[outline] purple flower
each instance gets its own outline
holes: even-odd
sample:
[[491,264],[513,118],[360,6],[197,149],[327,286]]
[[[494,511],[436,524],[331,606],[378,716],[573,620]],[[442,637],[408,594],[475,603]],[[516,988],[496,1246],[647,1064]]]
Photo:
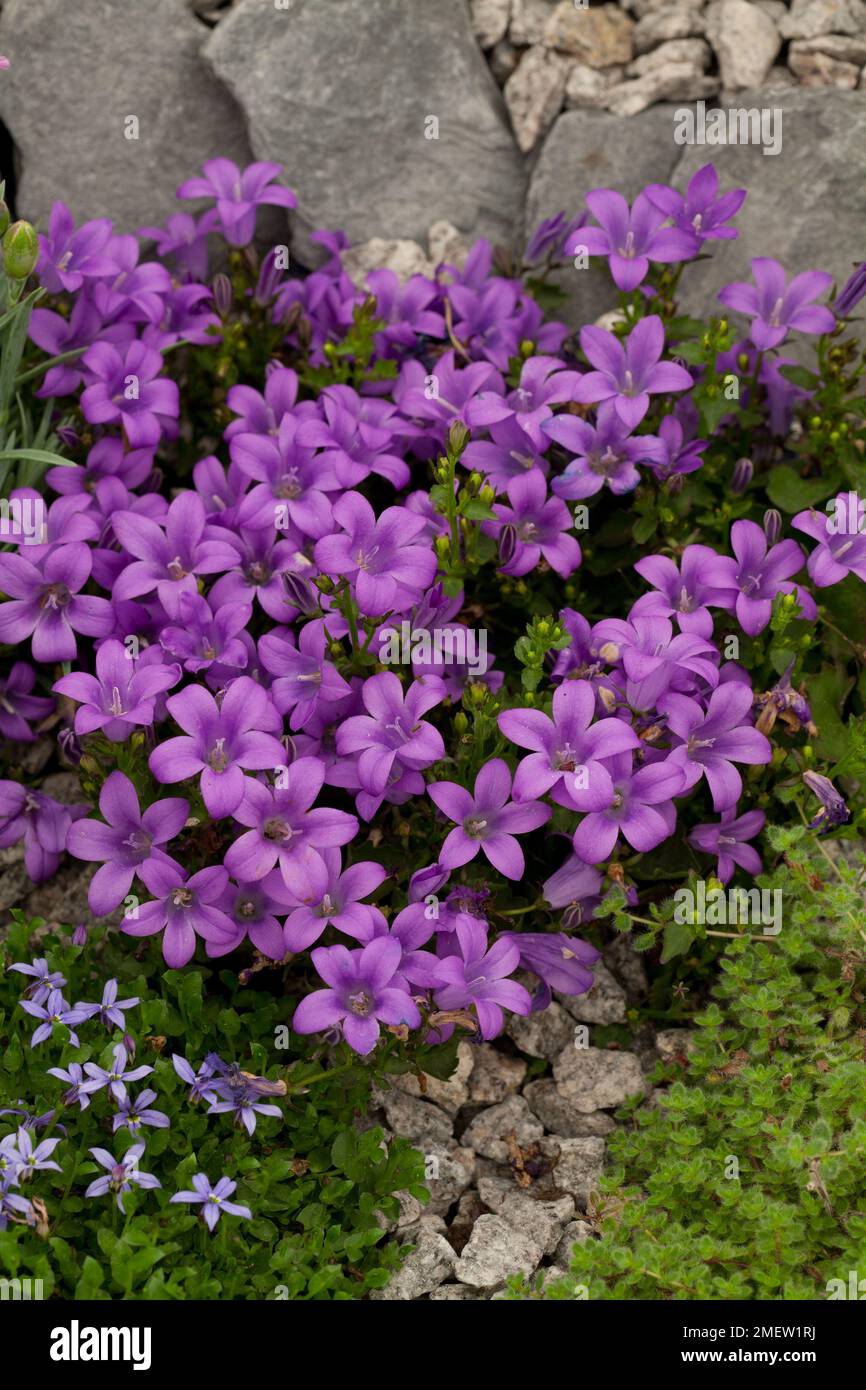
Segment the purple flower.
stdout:
[[170,1128],[169,1117],[163,1112],[149,1108],[152,1101],[158,1097],[154,1090],[146,1088],[134,1100],[127,1095],[118,1101],[118,1110],[112,1121],[112,1132],[116,1133],[120,1127],[128,1129],[130,1133],[136,1134],[142,1126],[157,1128]]
[[681,631],[708,638],[713,634],[713,619],[708,609],[712,607],[733,609],[737,590],[732,586],[718,585],[708,577],[720,558],[711,548],[701,545],[690,545],[683,550],[679,570],[673,559],[660,555],[648,556],[636,563],[634,568],[653,588],[653,592],[641,596],[632,608],[631,616],[654,616],[675,617]]
[[238,550],[226,533],[207,526],[203,502],[195,492],[184,492],[173,500],[164,518],[164,528],[151,518],[121,509],[112,516],[113,530],[124,551],[135,558],[121,573],[113,589],[114,600],[136,598],[152,593],[155,588],[161,596],[165,586],[179,583],[194,592],[196,576],[230,569],[237,564]]
[[262,1101],[262,1096],[282,1096],[286,1094],[285,1082],[273,1082],[263,1077],[253,1076],[242,1070],[236,1062],[226,1065],[212,1083],[211,1088],[217,1097],[210,1104],[207,1114],[220,1113],[233,1113],[237,1127],[243,1126],[251,1136],[256,1130],[256,1116],[260,1114],[282,1119],[282,1112],[279,1107]]
[[49,1158],[61,1140],[60,1138],[46,1139],[34,1146],[30,1133],[26,1127],[18,1128],[17,1141],[19,1164],[15,1176],[18,1181],[27,1180],[37,1171],[52,1170],[62,1172],[60,1165]]
[[217,1069],[210,1057],[205,1059],[196,1074],[186,1058],[176,1054],[172,1054],[172,1063],[176,1074],[191,1087],[188,1097],[189,1102],[196,1102],[200,1099],[204,1099],[210,1104],[217,1098],[211,1084],[213,1078],[217,1073]]
[[85,1192],[85,1198],[115,1192],[118,1209],[124,1214],[123,1195],[131,1190],[134,1184],[145,1190],[161,1188],[161,1184],[155,1176],[138,1170],[138,1163],[144,1152],[146,1146],[142,1141],[131,1146],[119,1161],[107,1150],[97,1147],[88,1149],[99,1165],[106,1169],[107,1173],[91,1182]]
[[122,1000],[118,1000],[118,981],[113,978],[107,981],[104,986],[102,999],[95,1015],[107,1030],[111,1031],[115,1028],[125,1028],[126,1024],[123,1011],[132,1008],[140,1002],[139,997],[135,996]]
[[284,766],[286,755],[283,746],[272,733],[264,732],[265,726],[274,727],[274,711],[267,694],[255,681],[243,676],[232,681],[220,704],[209,691],[200,686],[189,686],[166,702],[169,713],[185,732],[185,736],[172,738],[157,747],[150,755],[149,764],[152,774],[163,783],[175,783],[200,775],[201,792],[209,814],[217,819],[234,813],[243,799],[247,782],[243,770],[275,769]]
[[647,853],[672,834],[675,827],[675,813],[672,799],[687,786],[683,769],[670,758],[634,769],[632,755],[629,751],[608,760],[605,770],[606,785],[590,777],[586,786],[573,791],[573,799],[588,811],[575,831],[573,843],[576,854],[588,864],[600,863],[612,855],[620,833],[636,851]]
[[472,440],[461,454],[461,462],[465,467],[476,470],[499,492],[504,491],[509,482],[530,470],[546,474],[549,466],[540,451],[545,446],[544,439],[534,440],[516,413],[490,425],[490,440]]
[[658,455],[648,459],[655,475],[661,481],[666,481],[675,476],[684,475],[697,470],[702,466],[701,456],[708,446],[707,441],[685,438],[684,426],[675,414],[668,414],[662,420],[658,429]]
[[24,742],[32,742],[35,736],[28,721],[45,718],[54,709],[54,701],[49,698],[31,695],[36,677],[33,667],[25,662],[14,662],[5,678],[0,677],[0,732],[6,739]]
[[637,487],[641,477],[635,464],[645,461],[654,461],[661,457],[659,440],[653,435],[633,436],[630,428],[609,405],[601,405],[596,426],[573,415],[563,414],[544,422],[541,427],[543,432],[575,455],[562,474],[553,480],[552,489],[560,498],[581,499],[597,494],[606,484],[614,495],[624,495]]
[[380,615],[399,607],[409,607],[433,581],[438,566],[433,549],[412,543],[425,528],[425,520],[402,507],[388,507],[377,519],[369,502],[357,492],[348,492],[333,507],[333,519],[342,530],[342,534],[327,535],[316,543],[315,561],[326,574],[348,578],[353,582],[360,611],[367,615]]
[[595,982],[592,966],[600,959],[600,954],[590,943],[563,933],[514,933],[504,932],[498,941],[509,940],[518,948],[521,968],[536,975],[540,983],[532,998],[532,1011],[536,1012],[548,1007],[552,998],[552,989],[569,996],[580,995],[590,990]]
[[138,867],[139,876],[155,898],[136,908],[136,915],[126,915],[121,925],[122,932],[136,937],[151,936],[163,930],[162,955],[171,968],[181,968],[194,956],[197,935],[209,941],[219,942],[235,933],[231,919],[216,905],[223,895],[229,877],[222,866],[205,867],[187,879],[185,871],[171,861],[152,859]]
[[866,583],[866,531],[864,527],[862,503],[858,501],[856,515],[851,518],[852,526],[839,525],[838,515],[841,509],[847,510],[851,494],[839,494],[835,501],[836,511],[830,515],[822,515],[810,509],[798,513],[791,522],[791,526],[819,542],[808,558],[807,568],[810,577],[817,588],[841,583],[850,572]]
[[74,1062],[70,1062],[67,1069],[56,1067],[47,1069],[47,1073],[66,1083],[70,1088],[62,1095],[61,1102],[64,1106],[78,1105],[82,1111],[90,1106],[89,1092],[98,1088],[96,1084],[86,1079],[81,1064]]
[[91,574],[92,556],[87,544],[77,542],[54,547],[35,564],[21,555],[9,553],[0,555],[0,589],[11,600],[0,605],[0,642],[16,647],[32,635],[32,654],[35,661],[49,663],[74,660],[76,656],[76,631],[91,637],[105,637],[111,632],[115,621],[111,604],[104,598],[87,596],[80,593]]
[[259,644],[261,659],[266,669],[278,678],[272,684],[272,695],[276,708],[283,714],[291,712],[290,727],[293,731],[306,727],[318,708],[339,701],[351,693],[351,688],[331,663],[325,659],[326,634],[323,620],[306,623],[299,633],[297,648],[280,629],[264,635]]
[[685,773],[684,792],[706,775],[712,795],[714,809],[719,812],[736,805],[742,791],[742,780],[733,763],[762,764],[771,761],[772,748],[765,736],[745,721],[749,717],[753,699],[751,686],[737,681],[728,681],[718,686],[711,694],[706,711],[698,701],[676,693],[666,693],[659,702],[659,711],[666,716],[669,729],[680,741],[666,761],[682,767]]
[[48,795],[11,781],[0,781],[0,849],[9,847],[24,838],[25,869],[33,883],[41,883],[51,876],[58,867],[72,821],[85,813],[86,808],[79,805],[65,807]]
[[747,842],[760,833],[765,823],[765,814],[759,810],[751,810],[737,817],[735,805],[724,811],[719,822],[700,824],[694,827],[687,837],[690,844],[705,853],[717,856],[717,877],[724,885],[729,882],[738,866],[754,876],[761,872],[761,861],[759,855]]
[[321,936],[326,927],[330,925],[358,939],[366,939],[365,933],[372,935],[372,928],[378,919],[385,920],[377,909],[360,901],[378,888],[387,876],[386,870],[378,863],[367,861],[356,863],[341,871],[341,855],[339,849],[326,849],[320,852],[328,875],[326,889],[312,901],[295,907],[286,918],[284,930],[285,950],[295,952],[304,950]]
[[481,1035],[485,1040],[498,1036],[504,1026],[503,1007],[522,1016],[531,1013],[532,1000],[527,990],[515,981],[505,978],[513,973],[521,961],[519,948],[512,934],[504,934],[490,948],[486,928],[478,923],[462,923],[445,941],[453,943],[452,952],[441,959],[436,969],[437,978],[441,983],[434,996],[439,1009],[450,1011],[475,1007]]
[[121,268],[110,253],[109,244],[112,233],[112,223],[106,219],[97,219],[85,223],[76,231],[71,211],[61,202],[55,201],[50,215],[48,235],[39,237],[40,253],[35,271],[43,285],[51,294],[57,294],[64,290],[73,293],[82,287],[85,277],[114,276]]
[[821,803],[821,808],[809,825],[810,830],[818,828],[824,833],[833,827],[850,821],[850,812],[842,796],[828,778],[813,771],[809,770],[802,773],[802,780],[806,785],[818,798]]
[[790,581],[789,577],[802,568],[805,556],[799,545],[790,539],[781,542],[768,550],[766,537],[762,527],[748,520],[738,520],[731,526],[731,545],[737,560],[722,557],[708,566],[706,578],[709,583],[737,588],[736,615],[742,630],[752,637],[764,630],[771,619],[773,600],[777,594],[796,594],[804,618],[813,619],[818,615],[814,601],[808,592]]
[[282,171],[282,164],[256,161],[242,170],[229,159],[217,158],[206,161],[202,166],[202,175],[183,182],[176,191],[178,199],[211,198],[216,201],[216,209],[226,241],[232,246],[241,247],[249,245],[255,235],[256,209],[263,204],[292,209],[298,205],[293,191],[272,183]]
[[96,424],[121,424],[131,448],[156,447],[164,434],[171,433],[172,423],[179,414],[179,388],[175,382],[160,375],[163,365],[162,353],[135,339],[123,353],[110,343],[101,341],[91,346],[80,361],[97,380],[81,394],[81,408],[87,421]]
[[0,1231],[6,1231],[9,1221],[18,1222],[23,1219],[32,1224],[33,1209],[29,1199],[9,1191],[10,1186],[17,1180],[12,1174],[4,1174],[0,1180]]
[[726,223],[739,212],[747,195],[745,189],[735,189],[718,196],[719,179],[714,164],[708,163],[691,176],[684,196],[665,185],[651,184],[644,191],[649,200],[683,231],[691,233],[701,242],[708,239],[735,239],[738,235],[737,230]]
[[95,916],[102,917],[115,910],[128,895],[135,876],[143,864],[160,861],[171,862],[160,848],[181,832],[189,813],[188,802],[181,798],[168,798],[153,802],[142,814],[134,785],[124,772],[115,769],[106,779],[100,791],[99,808],[106,823],[89,819],[77,821],[68,831],[66,848],[77,858],[88,861],[103,861],[88,887],[88,902]]
[[374,797],[382,797],[395,768],[419,771],[445,757],[443,739],[434,726],[421,717],[445,698],[445,689],[439,677],[430,676],[414,681],[406,692],[395,673],[383,672],[366,679],[361,692],[366,714],[345,719],[337,731],[337,755],[359,754],[358,771],[363,789]]
[[223,1212],[246,1219],[252,1219],[252,1214],[248,1206],[227,1200],[236,1189],[237,1184],[226,1177],[221,1177],[213,1187],[205,1173],[199,1173],[192,1178],[193,1190],[182,1190],[170,1197],[170,1203],[191,1203],[202,1204],[202,1216],[208,1228],[212,1233]]
[[139,229],[138,236],[155,241],[157,253],[161,259],[173,256],[178,265],[182,267],[192,281],[200,282],[205,280],[208,270],[208,236],[217,223],[216,209],[209,209],[197,219],[185,212],[177,212],[167,218],[164,226],[146,226]]
[[417,1006],[405,990],[394,986],[394,979],[401,961],[402,950],[399,942],[389,937],[377,937],[359,950],[350,951],[341,945],[313,950],[312,959],[318,973],[329,987],[305,996],[297,1007],[292,1024],[294,1031],[301,1034],[319,1032],[341,1022],[345,1040],[354,1051],[365,1056],[372,1051],[380,1037],[380,1021],[391,1026],[404,1024],[417,1029],[421,1021]]
[[44,1004],[52,990],[62,990],[67,981],[60,971],[52,971],[46,958],[39,958],[30,963],[13,963],[7,968],[11,971],[33,977],[35,982],[24,990],[22,998],[32,998],[36,1004]]
[[125,1070],[130,1059],[125,1046],[121,1043],[113,1049],[111,1069],[105,1069],[92,1062],[84,1063],[84,1070],[91,1079],[88,1089],[92,1092],[106,1088],[114,1101],[120,1103],[126,1098],[126,1083],[141,1079],[154,1071],[153,1066],[143,1065],[129,1071]]
[[572,233],[585,222],[585,214],[568,219],[565,212],[561,211],[554,216],[540,221],[531,236],[525,249],[523,258],[526,265],[536,265],[544,258],[556,259],[564,255],[564,247]]
[[298,443],[322,450],[316,457],[317,466],[331,468],[341,488],[354,488],[372,473],[385,477],[397,489],[405,487],[410,477],[408,465],[394,450],[395,429],[398,425],[397,413],[390,403],[361,396],[349,386],[339,384],[325,387],[318,401],[326,419],[309,418],[303,421],[298,431]]
[[394,399],[402,411],[416,426],[420,435],[432,435],[437,444],[444,444],[452,423],[459,422],[471,429],[492,424],[514,413],[501,396],[502,378],[490,362],[474,362],[461,369],[456,366],[454,351],[449,350],[436,361],[434,370],[430,375],[419,361],[409,361],[403,364],[400,378],[394,390]]
[[177,586],[167,587],[163,604],[172,622],[161,629],[159,636],[160,645],[165,651],[181,660],[186,671],[193,674],[206,670],[216,662],[237,673],[247,665],[247,649],[241,637],[251,617],[252,609],[248,603],[226,602],[213,610],[205,597]]
[[325,767],[318,758],[302,757],[291,764],[274,790],[255,779],[248,779],[244,797],[233,817],[249,829],[230,846],[225,857],[226,868],[240,880],[257,882],[278,865],[287,888],[301,902],[314,901],[325,892],[328,879],[327,869],[319,851],[348,843],[358,831],[358,821],[353,815],[326,807],[311,808],[324,782]]
[[784,269],[778,261],[770,258],[754,258],[751,263],[755,286],[745,282],[735,282],[724,287],[718,294],[721,304],[752,317],[750,336],[755,347],[762,351],[778,346],[785,338],[789,329],[816,334],[833,332],[836,320],[830,308],[815,306],[812,302],[832,285],[832,276],[825,272],[808,271],[794,277],[788,285]]
[[709,640],[694,633],[681,633],[674,637],[672,625],[666,617],[631,614],[630,621],[604,620],[599,625],[599,633],[612,631],[612,644],[617,646],[626,677],[625,698],[634,711],[650,712],[665,689],[692,690],[695,675],[712,688],[718,684],[718,670],[712,658],[717,656],[717,650]]
[[588,254],[607,256],[615,283],[622,291],[632,291],[640,285],[648,273],[650,261],[666,263],[690,260],[697,254],[699,244],[695,235],[678,227],[662,227],[669,214],[652,203],[646,193],[639,194],[631,209],[622,194],[609,189],[596,189],[586,195],[586,203],[600,227],[584,226],[577,229],[566,242],[566,253],[572,256],[579,247],[585,247]]
[[[514,781],[515,801],[522,802],[542,796],[556,787],[572,781],[574,772],[581,768],[588,782],[601,784],[610,794],[611,785],[600,759],[607,759],[617,754],[640,747],[640,740],[627,722],[616,717],[594,721],[597,697],[593,688],[586,680],[568,680],[557,686],[553,696],[552,719],[541,711],[532,709],[513,709],[500,714],[498,721],[501,732],[515,744],[533,751],[519,764]],[[573,805],[569,799],[564,804]]]
[[33,1017],[42,1020],[31,1037],[30,1046],[34,1048],[51,1036],[54,1025],[58,1023],[65,1025],[70,1031],[69,1045],[77,1048],[80,1044],[73,1026],[90,1018],[95,1006],[77,1003],[71,1008],[58,989],[52,989],[44,1006],[27,999],[20,1000],[21,1007]]
[[649,315],[639,321],[631,331],[624,346],[613,334],[593,326],[583,328],[580,333],[581,348],[595,370],[582,376],[574,388],[574,400],[586,404],[610,400],[623,423],[634,430],[649,410],[649,395],[685,390],[693,386],[692,377],[685,368],[672,362],[659,360],[664,349],[664,330],[661,319],[656,315]]
[[485,534],[496,536],[506,527],[514,528],[514,549],[509,559],[500,566],[503,573],[518,577],[525,575],[537,567],[542,559],[563,579],[568,578],[581,563],[581,549],[576,539],[566,533],[574,523],[566,504],[558,498],[548,496],[545,477],[541,469],[533,469],[508,481],[506,492],[510,506],[494,504],[497,522],[483,522],[482,529]]
[[123,743],[136,727],[154,724],[156,698],[177,683],[182,673],[176,664],[165,665],[159,648],[147,648],[139,659],[133,659],[128,648],[119,639],[111,638],[101,644],[96,653],[96,677],[84,672],[73,672],[60,678],[51,688],[81,704],[75,715],[75,732],[84,735],[100,729],[110,742]]
[[473,794],[454,782],[431,783],[427,790],[438,809],[457,825],[446,838],[438,857],[442,867],[456,868],[474,859],[480,849],[494,867],[507,878],[518,881],[523,875],[525,866],[523,853],[515,837],[535,829],[550,819],[551,809],[537,801],[510,802],[511,774],[503,759],[492,759],[478,772]]

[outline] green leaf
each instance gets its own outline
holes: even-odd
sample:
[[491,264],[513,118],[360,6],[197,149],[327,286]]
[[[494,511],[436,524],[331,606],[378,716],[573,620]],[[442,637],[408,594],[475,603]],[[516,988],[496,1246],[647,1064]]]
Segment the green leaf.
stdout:
[[833,475],[807,479],[801,478],[790,465],[780,465],[771,470],[766,489],[768,496],[775,506],[786,512],[796,512],[804,510],[825,499],[836,491],[837,481]]
[[692,928],[688,925],[672,921],[666,925],[663,936],[663,946],[660,963],[665,964],[674,957],[686,953],[695,938]]

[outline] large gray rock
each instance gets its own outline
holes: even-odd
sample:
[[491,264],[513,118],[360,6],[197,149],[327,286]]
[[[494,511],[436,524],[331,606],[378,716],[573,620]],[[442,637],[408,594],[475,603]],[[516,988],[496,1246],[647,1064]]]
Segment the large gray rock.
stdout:
[[[174,197],[177,185],[197,173],[204,160],[222,155],[244,165],[251,157],[242,115],[231,96],[201,60],[199,50],[208,32],[183,0],[73,0],[59,16],[56,0],[6,0],[0,19],[0,49],[13,64],[0,81],[0,114],[18,149],[22,168],[17,194],[18,213],[44,225],[54,199],[66,201],[77,219],[111,216],[120,231],[135,231],[140,225],[157,223],[181,206]],[[138,117],[139,139],[128,139],[124,134],[128,117]]]
[[471,1238],[455,1265],[455,1277],[459,1282],[477,1288],[492,1289],[504,1284],[509,1275],[519,1273],[528,1276],[534,1272],[544,1254],[543,1244],[527,1233],[519,1231],[502,1217],[492,1214],[479,1217],[475,1224]]
[[410,1252],[384,1289],[375,1291],[370,1296],[373,1301],[407,1301],[422,1297],[440,1286],[453,1274],[456,1258],[455,1252],[441,1234],[429,1231],[421,1233],[414,1250]]
[[[693,173],[711,158],[718,170],[722,188],[745,187],[749,194],[736,220],[739,238],[712,243],[712,263],[688,268],[683,277],[679,302],[688,313],[720,312],[714,295],[730,280],[750,279],[750,259],[769,255],[781,262],[789,276],[814,268],[830,271],[840,284],[849,276],[853,263],[864,260],[864,227],[866,223],[866,92],[824,91],[819,95],[794,88],[771,95],[755,91],[737,93],[737,107],[751,108],[771,106],[782,111],[782,146],[778,155],[765,155],[758,145],[685,146],[672,183],[683,189]],[[745,327],[746,320],[735,314],[734,320]]]
[[[465,233],[511,242],[524,191],[522,165],[497,88],[473,34],[466,0],[438,0],[436,5],[418,5],[415,0],[297,0],[285,11],[257,0],[241,0],[208,38],[203,53],[244,109],[255,157],[284,163],[287,181],[298,193],[300,226],[306,231],[317,227],[344,228],[353,244],[377,235],[423,241],[432,222],[444,217]],[[299,244],[299,254],[310,253],[305,240]]]
[[[582,1113],[618,1108],[630,1096],[637,1094],[643,1095],[646,1087],[638,1061],[633,1053],[590,1048],[580,1049],[572,1047],[566,1048],[554,1066],[554,1077],[561,1096]],[[574,1143],[590,1143],[589,1139],[564,1141]]]

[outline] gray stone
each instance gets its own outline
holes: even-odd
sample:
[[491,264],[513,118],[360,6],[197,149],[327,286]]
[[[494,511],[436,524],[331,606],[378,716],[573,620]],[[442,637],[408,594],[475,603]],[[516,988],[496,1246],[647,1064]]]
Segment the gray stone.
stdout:
[[618,933],[612,942],[603,948],[602,953],[605,965],[625,988],[627,1000],[631,1002],[637,1002],[646,996],[648,988],[648,982],[643,954],[635,949],[631,935],[627,933]]
[[439,219],[430,226],[427,240],[430,259],[434,266],[444,263],[452,264],[458,270],[462,269],[468,256],[470,247],[455,227],[445,219]]
[[[771,253],[791,276],[815,268],[830,272],[840,285],[848,278],[852,264],[863,260],[863,228],[866,223],[866,93],[823,90],[819,101],[808,91],[797,88],[775,94],[772,106],[782,112],[780,153],[766,156],[759,145],[742,144],[713,147],[685,147],[672,182],[682,190],[692,175],[711,157],[719,173],[721,188],[747,188],[749,194],[737,219],[739,238],[714,244],[712,274],[685,279],[679,305],[684,312],[700,315],[712,312],[718,288],[733,280],[751,280],[750,258]],[[766,106],[766,92],[738,93],[738,103],[746,108]],[[738,326],[746,324],[740,315],[733,316]]]
[[478,1290],[468,1285],[456,1284],[443,1284],[437,1289],[433,1290],[429,1296],[431,1301],[480,1301]]
[[[44,224],[56,198],[67,202],[77,220],[109,216],[123,233],[159,222],[179,207],[174,191],[182,181],[197,174],[203,161],[219,155],[244,165],[251,157],[241,114],[234,101],[201,60],[198,52],[208,32],[182,0],[151,0],[146,4],[129,4],[127,0],[78,0],[64,7],[61,20],[55,0],[6,0],[0,20],[0,49],[12,62],[0,85],[0,114],[18,149],[23,168],[17,192],[18,214]],[[139,119],[139,139],[125,138],[129,116]]]
[[420,1202],[408,1192],[401,1191],[394,1194],[398,1201],[400,1210],[396,1218],[387,1217],[383,1212],[377,1210],[376,1217],[377,1221],[382,1229],[391,1232],[409,1227],[417,1226],[422,1216],[422,1207]]
[[698,38],[674,39],[661,44],[656,48],[636,58],[626,69],[626,76],[630,78],[642,77],[671,64],[686,65],[690,67],[696,76],[700,76],[708,66],[712,55],[710,47],[705,40]]
[[342,252],[342,265],[354,285],[360,288],[365,286],[368,273],[375,269],[385,268],[393,271],[403,284],[414,274],[432,276],[434,267],[417,242],[406,239],[390,240],[379,237],[374,237],[365,243]]
[[295,0],[290,10],[281,11],[254,0],[241,0],[205,43],[204,54],[243,107],[255,156],[285,163],[288,181],[298,194],[300,227],[342,227],[355,244],[376,235],[422,241],[432,221],[444,217],[468,235],[510,240],[522,203],[523,177],[521,159],[508,126],[500,94],[473,35],[466,0],[439,0],[434,7],[407,0],[327,0]]
[[451,1139],[453,1131],[453,1120],[442,1110],[428,1101],[415,1098],[396,1090],[384,1094],[383,1105],[390,1126],[394,1133],[426,1151],[431,1145],[447,1143]]
[[504,86],[504,97],[519,148],[525,152],[530,151],[547,131],[562,107],[569,64],[563,57],[539,45],[529,48]]
[[640,19],[650,14],[675,8],[684,10],[701,11],[704,7],[705,0],[626,0],[623,7]]
[[455,1253],[444,1237],[436,1232],[429,1231],[420,1233],[415,1249],[408,1254],[385,1288],[373,1291],[370,1295],[371,1300],[386,1301],[404,1301],[418,1298],[430,1293],[453,1274],[456,1258]]
[[569,1269],[571,1262],[573,1245],[582,1244],[592,1238],[593,1232],[592,1228],[587,1222],[576,1220],[569,1223],[564,1230],[554,1253],[554,1259],[557,1265]]
[[485,1205],[476,1189],[469,1189],[460,1197],[456,1210],[447,1230],[448,1239],[457,1253],[460,1253],[470,1238],[475,1222],[485,1209]]
[[704,76],[690,63],[671,62],[654,67],[643,76],[617,85],[608,92],[604,104],[607,109],[621,117],[633,117],[653,105],[665,99],[690,101],[715,95],[719,85],[717,78]]
[[488,1044],[484,1043],[473,1047],[474,1065],[469,1081],[470,1100],[482,1104],[495,1104],[518,1092],[526,1075],[527,1063],[521,1059],[511,1057]]
[[413,1222],[399,1227],[399,1239],[401,1244],[415,1243],[423,1232],[431,1232],[447,1236],[448,1230],[444,1217],[424,1210],[420,1216]]
[[517,1273],[527,1276],[534,1273],[544,1253],[542,1245],[527,1234],[516,1230],[511,1224],[498,1215],[481,1215],[475,1224],[471,1238],[455,1265],[454,1276],[459,1282],[477,1288],[494,1289],[503,1284],[510,1275]]
[[488,56],[488,60],[491,71],[498,84],[502,86],[512,74],[517,66],[520,55],[518,49],[509,40],[503,39],[492,49]]
[[477,1195],[484,1207],[497,1214],[509,1196],[518,1190],[513,1177],[507,1177],[496,1175],[483,1175],[478,1178],[477,1185]]
[[772,67],[765,80],[764,87],[765,94],[781,89],[781,90],[797,86],[797,80],[786,65],[778,64]]
[[813,38],[824,34],[851,35],[862,35],[866,30],[866,4],[861,0],[794,0],[788,16],[781,21],[780,28],[783,37],[789,39]]
[[754,4],[771,18],[778,27],[782,19],[786,18],[788,14],[788,9],[783,0],[753,0]]
[[628,63],[632,56],[632,42],[633,22],[617,5],[607,4],[591,7],[576,7],[571,0],[561,0],[548,21],[544,33],[544,43],[592,67],[602,68]]
[[487,49],[491,48],[507,34],[510,18],[511,0],[470,0],[470,12],[473,32],[482,48]]
[[671,1061],[686,1057],[692,1052],[696,1041],[696,1035],[693,1029],[665,1029],[657,1032],[655,1036],[655,1046],[663,1061]]
[[635,28],[633,36],[634,51],[638,54],[642,54],[666,41],[702,35],[704,31],[704,17],[699,10],[676,5],[671,5],[652,12],[640,19]]
[[521,1052],[533,1057],[553,1060],[562,1050],[573,1035],[573,1022],[561,1006],[554,1001],[545,1009],[525,1016],[513,1014],[509,1016],[505,1031]]
[[603,107],[606,93],[624,78],[625,70],[621,65],[605,69],[596,69],[578,62],[571,67],[566,83],[565,98],[566,106],[570,108]]
[[824,35],[809,39],[798,40],[792,43],[789,52],[792,56],[807,53],[821,53],[839,61],[863,66],[866,62],[866,34],[858,36],[832,35]]
[[772,17],[747,0],[713,0],[706,12],[706,32],[718,58],[723,86],[731,91],[759,86],[765,79],[781,46],[781,36]]
[[570,1193],[552,1200],[540,1200],[524,1192],[515,1189],[506,1194],[496,1210],[514,1229],[541,1245],[545,1255],[551,1255],[557,1246],[565,1223],[575,1215],[575,1201]]
[[[571,216],[582,209],[586,192],[599,187],[616,188],[631,201],[648,182],[669,182],[681,150],[673,142],[672,110],[661,106],[647,111],[639,121],[629,121],[598,110],[574,110],[562,112],[543,144],[531,180],[527,203],[526,229],[529,234],[542,219],[564,211]],[[564,269],[554,280],[569,297],[557,308],[556,317],[576,328],[593,321],[617,303],[617,293],[606,270],[591,261],[589,270]]]
[[452,1140],[446,1145],[433,1144],[424,1152],[426,1172],[424,1184],[430,1194],[430,1200],[425,1207],[425,1214],[436,1215],[445,1215],[458,1200],[473,1181],[476,1170],[476,1158],[474,1152]]
[[554,1065],[554,1076],[561,1096],[583,1113],[617,1108],[630,1096],[645,1093],[645,1082],[638,1062],[632,1053],[591,1048],[581,1049],[570,1047],[565,1049]]
[[542,42],[547,23],[557,3],[557,0],[512,0],[512,15],[509,31],[509,37],[512,43],[518,46],[528,46]]
[[603,1172],[605,1148],[604,1140],[597,1137],[575,1138],[560,1140],[560,1155],[553,1172],[552,1178],[557,1188],[570,1195],[582,1210],[586,1210],[591,1192],[596,1188]]
[[520,1096],[513,1096],[505,1101],[480,1112],[475,1118],[464,1133],[463,1142],[477,1153],[489,1159],[502,1163],[507,1162],[512,1155],[507,1139],[513,1135],[518,1145],[524,1147],[543,1137],[543,1126],[531,1112],[525,1100]]
[[425,1076],[425,1088],[422,1092],[418,1077],[411,1074],[394,1076],[391,1081],[394,1087],[405,1094],[432,1102],[449,1114],[454,1115],[468,1099],[468,1081],[473,1069],[474,1050],[466,1041],[458,1043],[457,1068],[451,1077],[444,1081],[431,1076]]
[[595,1136],[604,1137],[616,1128],[614,1120],[604,1111],[586,1114],[581,1112],[561,1095],[556,1083],[549,1077],[530,1082],[524,1089],[523,1094],[534,1114],[540,1119],[547,1132],[557,1137],[571,1138]]
[[795,51],[796,45],[792,44],[789,53],[789,62],[791,70],[805,88],[832,87],[845,90],[852,90],[857,87],[860,76],[860,67],[852,63],[838,60],[824,53]]
[[584,1023],[605,1025],[626,1022],[626,996],[622,987],[603,963],[599,961],[593,968],[594,983],[590,990],[583,994],[571,996],[557,995],[572,1018]]

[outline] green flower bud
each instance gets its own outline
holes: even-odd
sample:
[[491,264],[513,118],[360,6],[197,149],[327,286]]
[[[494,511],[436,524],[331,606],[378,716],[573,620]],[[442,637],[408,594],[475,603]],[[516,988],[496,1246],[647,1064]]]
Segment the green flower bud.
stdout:
[[486,485],[481,489],[480,496],[480,500],[486,505],[491,505],[495,498],[495,491],[490,485]]
[[456,732],[462,736],[468,731],[469,726],[469,722],[465,713],[459,711],[455,716],[454,723]]
[[3,266],[6,273],[11,279],[24,280],[30,275],[36,264],[39,253],[39,244],[37,234],[32,225],[24,221],[17,221],[7,228],[2,241]]
[[0,238],[4,235],[9,226],[10,220],[10,215],[8,207],[4,201],[0,200]]

